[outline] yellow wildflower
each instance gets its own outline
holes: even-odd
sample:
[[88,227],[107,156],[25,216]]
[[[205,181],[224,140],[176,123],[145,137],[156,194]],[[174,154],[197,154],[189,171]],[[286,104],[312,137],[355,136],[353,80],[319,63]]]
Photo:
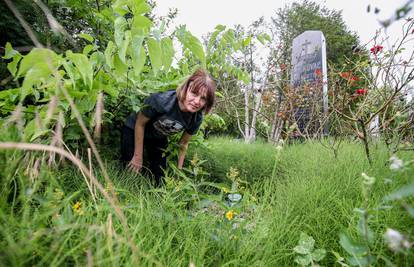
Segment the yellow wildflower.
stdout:
[[229,179],[234,180],[239,176],[239,170],[238,172],[237,168],[230,167],[229,172],[226,174]]
[[225,216],[228,220],[232,220],[234,217],[236,213],[232,210],[229,210],[225,215]]
[[72,206],[72,210],[79,215],[83,215],[83,210],[81,208],[82,203],[79,201],[78,201]]
[[222,187],[221,189],[225,194],[226,192],[226,194],[230,192],[228,188],[224,187]]

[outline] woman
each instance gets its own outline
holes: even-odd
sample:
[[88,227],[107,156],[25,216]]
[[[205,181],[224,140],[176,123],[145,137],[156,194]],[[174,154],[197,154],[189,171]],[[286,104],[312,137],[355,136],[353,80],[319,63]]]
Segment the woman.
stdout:
[[179,144],[180,149],[178,160],[178,169],[182,168],[185,156],[191,136],[197,132],[203,119],[203,113],[208,113],[214,105],[216,84],[210,76],[205,70],[199,69],[193,74],[180,86],[175,90],[152,94],[144,100],[145,107],[138,114],[134,114],[128,118],[122,130],[121,138],[121,154],[122,160],[132,171],[139,172],[143,166],[143,155],[145,150],[148,161],[148,168],[152,173],[156,180],[156,184],[159,185],[163,174],[162,169],[166,167],[166,156],[163,154],[168,145],[168,136],[183,131]]

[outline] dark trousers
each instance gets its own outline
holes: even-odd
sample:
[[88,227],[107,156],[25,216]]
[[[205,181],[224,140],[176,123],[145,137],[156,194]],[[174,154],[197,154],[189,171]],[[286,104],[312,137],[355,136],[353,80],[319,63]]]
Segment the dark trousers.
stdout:
[[[144,145],[143,166],[143,170],[149,170],[152,175],[154,176],[156,185],[160,185],[163,181],[162,179],[163,175],[163,171],[166,167],[166,159],[167,155],[163,155],[165,150],[168,146],[168,142],[167,138],[160,139],[158,138],[144,138]],[[134,130],[127,127],[123,126],[121,133],[121,160],[125,168],[132,158],[134,153],[135,141],[134,134]]]

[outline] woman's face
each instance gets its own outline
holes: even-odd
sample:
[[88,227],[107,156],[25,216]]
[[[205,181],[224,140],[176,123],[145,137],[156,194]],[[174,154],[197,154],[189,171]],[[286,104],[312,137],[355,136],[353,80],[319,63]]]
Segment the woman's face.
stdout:
[[182,110],[185,112],[189,112],[194,113],[199,111],[204,108],[207,99],[205,94],[205,90],[198,90],[198,93],[196,93],[192,90],[188,90],[185,99],[182,103]]

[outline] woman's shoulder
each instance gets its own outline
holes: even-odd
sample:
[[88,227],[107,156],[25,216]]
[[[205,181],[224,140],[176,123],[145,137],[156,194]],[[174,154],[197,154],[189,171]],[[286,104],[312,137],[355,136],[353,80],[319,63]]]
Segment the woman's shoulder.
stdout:
[[174,105],[176,98],[176,94],[175,90],[169,90],[169,91],[154,93],[149,96],[144,102],[144,103],[149,105],[159,111],[164,111],[164,112],[171,109]]

